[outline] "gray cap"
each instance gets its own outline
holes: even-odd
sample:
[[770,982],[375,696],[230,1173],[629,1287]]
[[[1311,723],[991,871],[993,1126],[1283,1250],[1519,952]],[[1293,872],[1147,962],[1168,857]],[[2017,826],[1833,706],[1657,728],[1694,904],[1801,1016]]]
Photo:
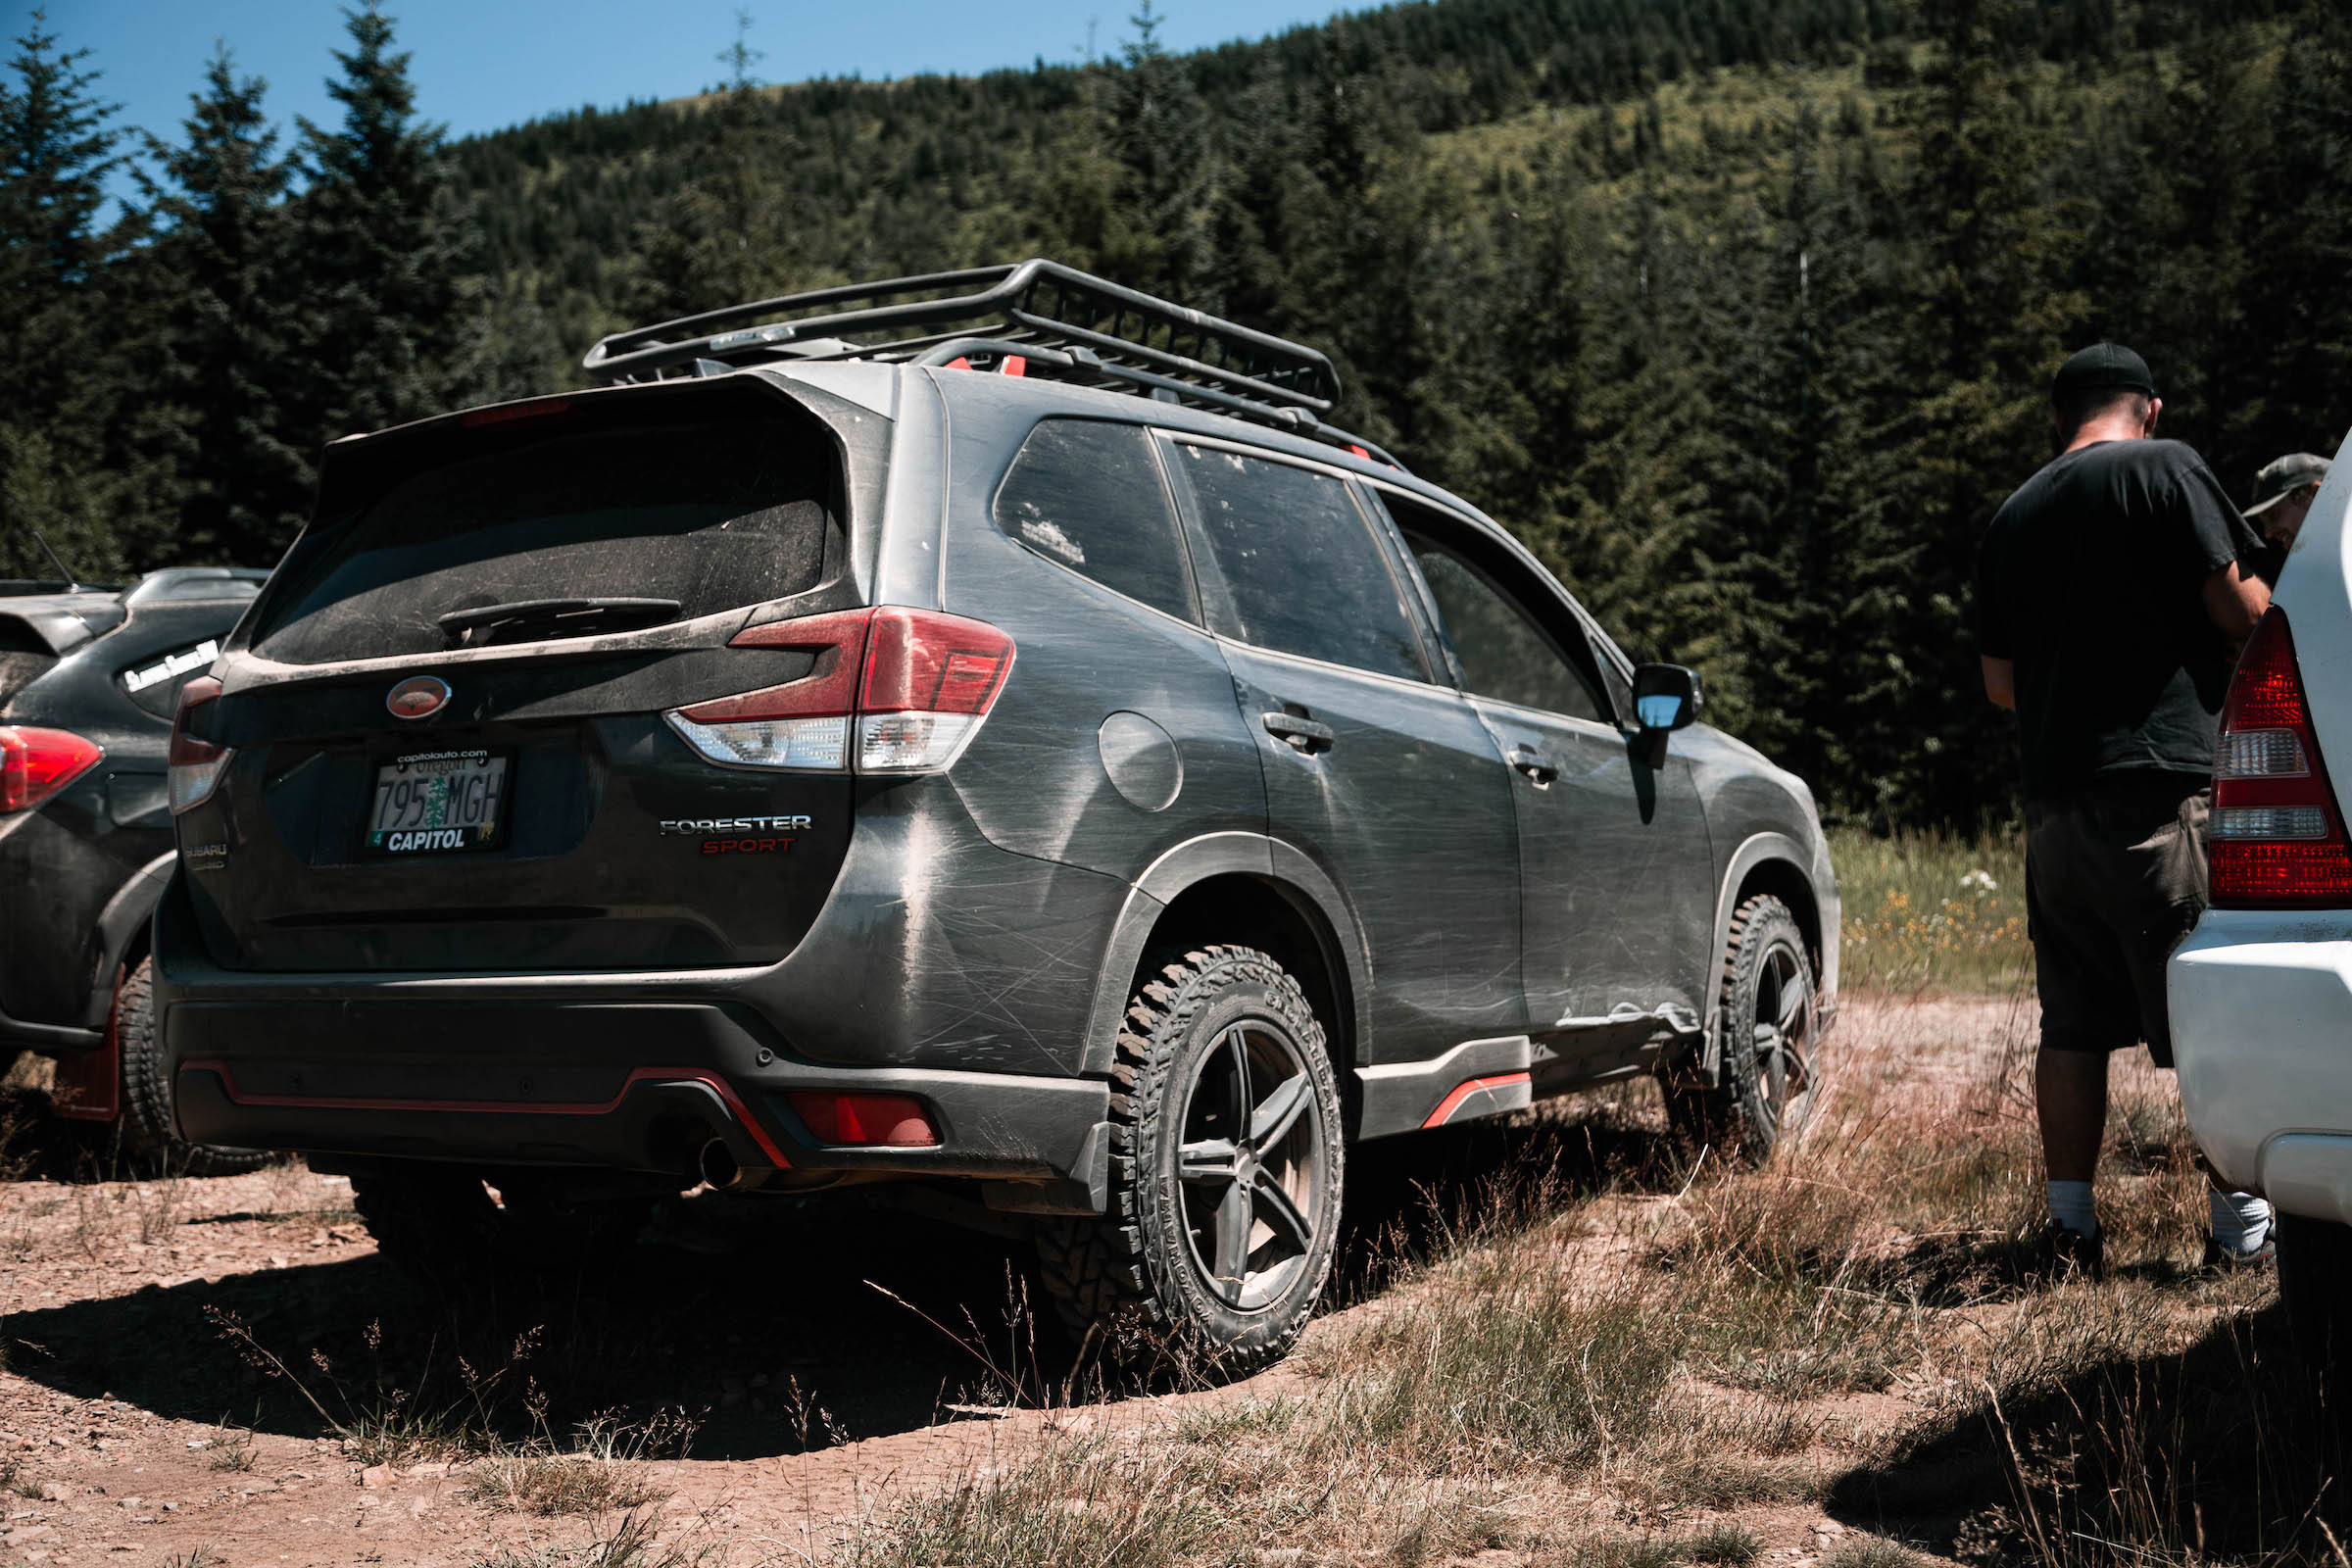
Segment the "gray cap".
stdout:
[[2298,453],[2283,457],[2261,468],[2256,478],[2253,502],[2242,514],[2250,518],[2266,511],[2287,496],[2307,486],[2323,483],[2330,468],[2328,460],[2312,454]]

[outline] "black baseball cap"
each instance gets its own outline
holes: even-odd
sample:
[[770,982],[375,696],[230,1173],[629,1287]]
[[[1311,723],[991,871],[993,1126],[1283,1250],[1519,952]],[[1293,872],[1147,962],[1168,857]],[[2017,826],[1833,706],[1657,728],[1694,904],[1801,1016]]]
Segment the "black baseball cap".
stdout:
[[2157,395],[2149,368],[2141,356],[2121,345],[2103,342],[2079,351],[2065,362],[2055,376],[2052,389],[2053,400],[2063,400],[2072,394],[2094,390],[2136,390],[2152,398]]

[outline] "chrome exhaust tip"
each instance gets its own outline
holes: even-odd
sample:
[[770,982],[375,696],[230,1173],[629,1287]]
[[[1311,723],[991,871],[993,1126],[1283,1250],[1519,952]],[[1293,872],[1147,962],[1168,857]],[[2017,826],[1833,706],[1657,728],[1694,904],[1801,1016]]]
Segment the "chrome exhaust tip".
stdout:
[[713,1190],[730,1190],[742,1185],[744,1178],[742,1167],[723,1139],[714,1137],[704,1144],[697,1158],[697,1171],[704,1183]]

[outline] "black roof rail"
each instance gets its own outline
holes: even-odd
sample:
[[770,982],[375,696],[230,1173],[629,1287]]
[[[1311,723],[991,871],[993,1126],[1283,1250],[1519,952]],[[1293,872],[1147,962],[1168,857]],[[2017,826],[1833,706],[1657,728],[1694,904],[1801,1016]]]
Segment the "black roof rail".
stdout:
[[1400,468],[1385,452],[1320,421],[1342,393],[1337,371],[1322,352],[1130,289],[1045,259],[835,287],[749,303],[609,335],[590,349],[582,368],[606,384],[700,374],[776,361],[876,360],[940,366],[980,361],[1006,368],[1209,409],[1345,448]]

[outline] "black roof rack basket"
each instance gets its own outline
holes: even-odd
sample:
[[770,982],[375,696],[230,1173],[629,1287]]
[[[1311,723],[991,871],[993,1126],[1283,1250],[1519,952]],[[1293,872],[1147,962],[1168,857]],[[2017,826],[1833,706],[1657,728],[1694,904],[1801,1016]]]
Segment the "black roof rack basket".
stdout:
[[1328,357],[1316,350],[1153,297],[1044,259],[835,287],[749,303],[608,335],[585,356],[582,368],[600,383],[639,381],[779,361],[860,359],[1012,369],[1212,409],[1394,463],[1384,452],[1320,422],[1341,396],[1340,380]]

